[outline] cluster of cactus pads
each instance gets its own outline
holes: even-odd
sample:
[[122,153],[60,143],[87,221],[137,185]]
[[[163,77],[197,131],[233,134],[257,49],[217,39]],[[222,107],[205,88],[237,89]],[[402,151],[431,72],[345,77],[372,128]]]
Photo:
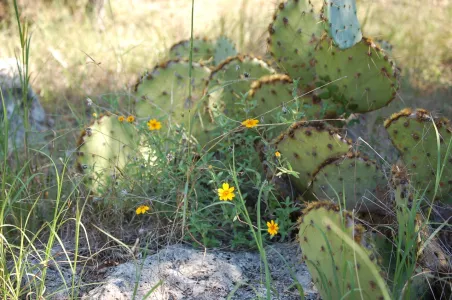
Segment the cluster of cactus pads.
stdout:
[[[264,126],[260,150],[268,153],[259,155],[264,166],[268,166],[273,153],[278,150],[282,160],[297,174],[288,178],[290,184],[309,203],[302,214],[299,225],[299,241],[306,261],[316,284],[325,300],[349,293],[363,299],[389,299],[391,268],[384,257],[394,253],[383,234],[368,233],[358,219],[364,215],[378,221],[385,217],[397,224],[393,229],[412,249],[419,250],[420,261],[430,261],[428,253],[445,251],[437,241],[435,250],[420,246],[425,238],[418,219],[412,217],[414,205],[406,186],[420,192],[414,197],[422,200],[419,209],[429,209],[428,201],[435,201],[447,208],[452,204],[452,130],[447,120],[434,118],[427,111],[406,109],[391,116],[384,124],[393,143],[400,153],[407,179],[390,181],[394,175],[376,162],[353,150],[353,142],[344,136],[344,121],[352,114],[371,112],[386,106],[395,98],[399,85],[399,70],[390,58],[390,54],[370,38],[364,37],[356,13],[355,0],[289,0],[278,5],[268,30],[268,44],[269,56],[265,59],[237,53],[234,46],[227,38],[221,37],[214,41],[203,39],[184,40],[171,47],[168,61],[160,64],[140,78],[133,91],[134,112],[139,120],[159,119],[168,127],[185,130],[187,139],[195,144],[200,151],[216,148],[208,147],[218,135],[220,120],[225,117],[236,121],[238,126],[244,119],[255,118]],[[119,173],[124,176],[125,167],[136,155],[144,155],[133,124],[119,122],[113,116],[102,116],[83,131],[79,144],[78,164],[89,180],[91,188],[97,192]],[[421,297],[427,290],[422,279],[413,284],[412,294]],[[435,273],[451,267],[447,262],[432,269],[431,263],[421,266]],[[404,237],[403,232],[416,232],[416,236]],[[267,177],[274,175],[265,167]],[[192,64],[188,61],[192,52]]]

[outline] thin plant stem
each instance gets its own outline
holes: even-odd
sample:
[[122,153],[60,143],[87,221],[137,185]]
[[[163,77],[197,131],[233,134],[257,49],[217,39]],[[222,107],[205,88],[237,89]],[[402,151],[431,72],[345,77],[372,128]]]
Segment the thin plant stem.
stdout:
[[266,284],[266,299],[269,300],[271,299],[271,283],[270,272],[267,259],[265,250],[263,244],[261,232],[260,205],[263,190],[268,182],[264,182],[260,188],[257,203],[257,213],[258,227],[257,234],[252,223],[251,217],[250,217],[246,207],[245,201],[241,193],[237,177],[237,173],[235,167],[235,152],[233,147],[233,161],[232,168],[233,180],[236,187],[237,188],[238,198],[240,202],[240,210],[244,216],[245,220],[249,227],[257,246],[262,260],[264,265],[265,278]]

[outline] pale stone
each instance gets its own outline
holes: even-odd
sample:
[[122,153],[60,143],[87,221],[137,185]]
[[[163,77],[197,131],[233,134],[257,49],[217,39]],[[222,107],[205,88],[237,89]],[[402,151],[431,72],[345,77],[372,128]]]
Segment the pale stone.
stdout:
[[[202,300],[225,299],[233,292],[232,299],[256,299],[258,295],[264,298],[266,294],[264,268],[258,252],[231,252],[215,250],[202,250],[180,245],[173,245],[143,259],[139,259],[111,268],[108,272],[103,284],[83,295],[82,299],[95,299],[99,300],[116,299],[132,299],[135,286],[137,283],[136,299],[143,299],[148,292],[161,281],[162,282],[147,299],[157,300],[178,299],[198,299]],[[306,299],[317,299],[318,295],[314,289],[311,278],[305,264],[301,262],[301,255],[297,244],[277,244],[266,248],[272,280],[272,287],[279,293],[272,292],[272,299],[293,300],[301,299],[297,289],[293,286],[294,280],[289,271],[291,267],[294,276],[304,289]],[[274,251],[279,252],[285,260],[285,262]]]

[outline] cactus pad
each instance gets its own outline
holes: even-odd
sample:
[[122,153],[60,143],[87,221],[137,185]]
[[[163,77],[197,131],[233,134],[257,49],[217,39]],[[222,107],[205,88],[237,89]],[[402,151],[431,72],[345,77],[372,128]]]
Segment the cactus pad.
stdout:
[[360,41],[362,37],[361,27],[357,17],[356,0],[326,0],[324,6],[323,11],[327,28],[336,45],[341,49],[346,49],[351,47]]
[[405,109],[385,120],[385,126],[394,145],[399,151],[411,177],[411,181],[414,187],[420,190],[421,194],[427,188],[426,196],[432,200],[434,193],[437,171],[438,156],[437,139],[434,123],[437,127],[440,139],[440,151],[441,155],[440,159],[441,167],[444,162],[445,164],[444,170],[439,182],[437,196],[447,203],[452,203],[452,198],[450,195],[452,191],[452,150],[446,158],[446,152],[449,145],[452,141],[452,130],[447,119],[433,119],[426,110],[420,109],[413,111],[410,109]]
[[355,210],[359,212],[384,212],[387,210],[385,198],[387,191],[387,180],[374,161],[370,160],[355,153],[349,153],[341,157],[325,161],[315,173],[312,183],[312,191],[319,199],[330,199],[337,203],[341,203],[345,200],[345,208],[348,210]]
[[317,168],[326,160],[346,154],[350,149],[350,142],[343,137],[336,129],[330,128],[325,124],[321,122],[305,122],[301,121],[296,123],[289,128],[287,132],[279,136],[274,143],[277,150],[281,153],[281,157],[290,163],[293,170],[299,173],[297,178],[293,178],[293,183],[300,191],[304,191],[308,186]]
[[[193,41],[193,61],[198,62],[207,62],[211,60],[214,56],[215,50],[215,44],[211,41],[207,39],[203,39],[195,38]],[[190,54],[190,47],[191,41],[190,39],[184,40],[177,43],[172,46],[169,51],[169,57],[171,60],[184,59],[188,59]]]
[[315,284],[323,299],[338,299],[346,295],[351,299],[355,298],[364,299],[389,299],[388,289],[380,275],[381,270],[377,263],[377,259],[373,251],[367,249],[367,238],[364,228],[360,225],[356,224],[353,215],[345,211],[341,212],[338,206],[329,202],[313,202],[305,209],[299,223],[299,231],[298,238],[303,254],[303,258],[307,265]]
[[245,111],[246,107],[239,104],[244,100],[243,96],[250,90],[251,83],[263,76],[272,74],[275,71],[265,62],[257,58],[249,56],[237,56],[229,58],[220,64],[211,74],[207,88],[207,92],[209,96],[209,108],[213,116],[223,113],[231,117],[236,118],[243,119],[246,115]]
[[237,51],[235,48],[234,44],[227,38],[223,36],[220,36],[217,40],[215,45],[214,54],[214,65],[218,65],[229,57],[235,56],[237,55]]
[[205,111],[205,103],[202,101],[203,97],[203,90],[210,72],[208,68],[197,63],[193,63],[192,82],[192,94],[190,99],[188,90],[189,78],[189,63],[185,61],[168,61],[154,68],[152,72],[145,74],[135,86],[135,109],[137,117],[142,118],[169,119],[187,129],[191,120],[192,134],[200,144],[204,144],[209,138],[210,119]]
[[363,38],[360,42],[353,47],[345,50],[341,50],[333,46],[331,39],[325,37],[319,44],[316,49],[316,57],[317,61],[316,68],[317,74],[321,80],[327,83],[332,81],[336,81],[330,84],[337,90],[333,98],[334,101],[342,103],[350,112],[361,113],[372,111],[384,107],[395,98],[398,87],[398,71],[385,53],[371,40],[367,38]]
[[268,30],[269,32],[268,45],[270,53],[275,60],[281,72],[286,74],[295,79],[300,78],[301,84],[310,84],[315,78],[315,66],[314,49],[316,44],[319,40],[322,33],[322,28],[318,16],[310,2],[306,1],[289,0],[289,1],[279,4],[278,10],[274,14],[273,21],[269,26]]
[[104,115],[95,120],[84,130],[83,130],[78,142],[77,162],[77,166],[80,172],[87,175],[87,184],[92,190],[95,193],[103,194],[106,190],[117,179],[127,173],[128,166],[131,166],[135,158],[142,157],[137,147],[139,143],[139,136],[134,125],[126,122],[120,122],[116,116],[112,115]]
[[[202,63],[211,66],[219,65],[223,61],[229,57],[237,55],[234,43],[224,36],[219,36],[216,42],[206,39],[201,39],[197,38],[193,39],[193,61]],[[171,47],[169,53],[169,57],[171,60],[184,59],[189,60],[191,39],[189,39],[178,42]]]
[[301,91],[287,75],[276,74],[265,76],[258,80],[253,82],[250,90],[248,94],[248,101],[250,109],[249,116],[260,119],[261,124],[278,124],[277,127],[270,129],[272,135],[276,135],[287,129],[288,126],[294,122],[302,120],[310,121],[311,120],[320,120],[326,118],[332,118],[336,117],[335,110],[325,107],[320,99],[309,97],[301,97]]

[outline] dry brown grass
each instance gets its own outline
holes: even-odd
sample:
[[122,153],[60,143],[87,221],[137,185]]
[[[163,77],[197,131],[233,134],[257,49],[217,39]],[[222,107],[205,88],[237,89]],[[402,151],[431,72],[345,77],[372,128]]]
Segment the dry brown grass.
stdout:
[[[126,89],[137,80],[137,76],[164,58],[169,47],[178,40],[188,38],[190,31],[190,1],[127,1],[111,0],[98,19],[90,19],[87,15],[71,12],[67,7],[56,4],[51,6],[36,1],[24,8],[23,14],[32,21],[32,30],[33,35],[31,57],[33,86],[37,88],[45,103],[52,105],[56,103],[61,104],[62,97],[73,102],[86,97]],[[233,1],[204,1],[196,1],[194,30],[196,35],[212,37],[225,33],[236,41],[241,51],[264,53],[264,47],[266,28],[271,16],[273,6],[270,2],[261,0]],[[0,39],[2,56],[13,56],[18,46],[17,28],[13,27],[3,30]]]
[[403,75],[408,75],[413,86],[424,89],[433,89],[439,86],[444,87],[452,85],[452,42],[452,27],[448,24],[452,18],[452,2],[447,0],[416,1],[408,0],[360,0],[362,20],[368,15],[364,30],[365,34],[390,41],[394,46],[394,56],[405,71]]
[[[68,103],[77,108],[81,107],[78,103],[88,96],[92,97],[128,90],[141,72],[152,68],[154,64],[165,58],[167,50],[174,42],[189,37],[190,28],[191,0],[106,0],[106,6],[97,19],[87,16],[81,5],[70,8],[61,4],[62,0],[45,1],[20,0],[23,15],[32,22],[31,31],[33,35],[31,48],[32,84],[38,91],[45,105],[52,111],[56,108],[66,109]],[[394,46],[394,55],[413,85],[426,88],[451,85],[452,81],[452,53],[452,28],[446,24],[452,17],[452,5],[446,0],[424,1],[376,0],[359,0],[361,21],[365,21],[364,34],[389,40]],[[215,37],[221,33],[229,36],[236,42],[239,51],[261,54],[265,53],[266,30],[278,0],[196,0],[194,31],[197,36]],[[18,36],[16,26],[0,28],[0,56],[12,56],[18,52]]]

